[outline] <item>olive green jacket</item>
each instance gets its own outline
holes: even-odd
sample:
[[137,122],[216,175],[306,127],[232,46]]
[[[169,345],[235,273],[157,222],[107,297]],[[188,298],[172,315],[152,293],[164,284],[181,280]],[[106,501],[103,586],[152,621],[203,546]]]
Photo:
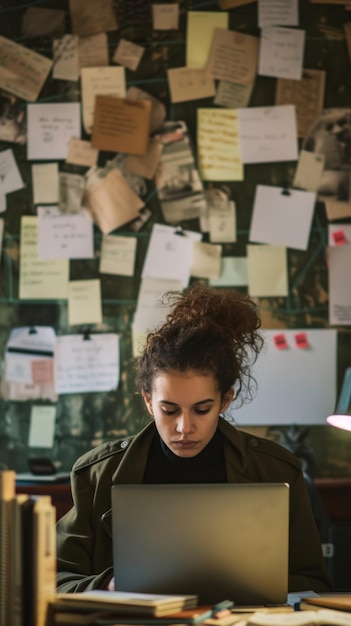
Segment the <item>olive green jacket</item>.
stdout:
[[[57,590],[61,592],[74,592],[97,588],[105,588],[113,575],[111,529],[111,485],[118,483],[142,483],[151,442],[155,432],[155,426],[152,421],[137,436],[104,444],[83,455],[73,466],[71,476],[73,506],[57,524],[57,565],[58,569]],[[276,443],[241,432],[220,417],[219,429],[224,439],[224,451],[228,482],[287,482],[290,486],[289,587],[289,591],[312,590],[319,592],[331,590],[324,564],[319,536],[313,516],[299,460]]]

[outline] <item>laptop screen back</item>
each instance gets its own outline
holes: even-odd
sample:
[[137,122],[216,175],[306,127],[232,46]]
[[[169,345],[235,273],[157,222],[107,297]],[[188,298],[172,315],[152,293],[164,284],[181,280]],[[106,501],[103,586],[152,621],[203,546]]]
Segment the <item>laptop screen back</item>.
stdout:
[[123,591],[175,594],[198,594],[200,604],[214,603],[226,599],[232,599],[237,605],[276,604],[286,602],[288,577],[289,493],[289,487],[286,483],[224,484],[113,485],[112,490],[113,560],[116,589]]

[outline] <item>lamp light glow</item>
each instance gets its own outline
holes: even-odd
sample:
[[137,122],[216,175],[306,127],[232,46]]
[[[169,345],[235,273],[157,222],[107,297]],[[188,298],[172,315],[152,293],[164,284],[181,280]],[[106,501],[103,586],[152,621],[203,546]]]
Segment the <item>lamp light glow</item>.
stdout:
[[343,414],[345,415],[332,415],[328,416],[326,420],[329,425],[345,430],[351,431],[351,415],[347,415]]

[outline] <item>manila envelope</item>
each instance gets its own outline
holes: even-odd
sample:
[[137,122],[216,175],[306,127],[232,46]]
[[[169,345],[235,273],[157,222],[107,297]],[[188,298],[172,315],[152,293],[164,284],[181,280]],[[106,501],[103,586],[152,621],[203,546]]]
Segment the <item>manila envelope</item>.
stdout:
[[92,134],[92,147],[101,150],[143,155],[147,153],[150,127],[151,101],[146,99],[142,100],[131,100],[110,96],[97,95],[95,99],[95,105]]

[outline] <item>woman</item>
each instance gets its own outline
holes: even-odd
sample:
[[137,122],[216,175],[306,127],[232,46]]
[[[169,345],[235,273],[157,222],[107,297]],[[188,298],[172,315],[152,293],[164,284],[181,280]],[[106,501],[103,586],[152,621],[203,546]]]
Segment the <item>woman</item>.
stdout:
[[118,483],[288,482],[290,487],[289,591],[312,590],[319,592],[331,590],[325,570],[318,532],[312,514],[299,460],[276,443],[240,432],[222,416],[236,396],[240,404],[241,395],[251,397],[253,381],[249,371],[260,351],[263,342],[259,333],[260,321],[254,304],[249,298],[232,290],[220,290],[196,283],[185,292],[169,294],[170,311],[164,324],[148,335],[145,348],[137,364],[137,385],[152,420],[139,434],[122,441],[106,443],[82,456],[73,466],[71,478],[74,506],[58,523],[58,592],[76,592],[95,588],[114,589],[111,536],[111,485]]

